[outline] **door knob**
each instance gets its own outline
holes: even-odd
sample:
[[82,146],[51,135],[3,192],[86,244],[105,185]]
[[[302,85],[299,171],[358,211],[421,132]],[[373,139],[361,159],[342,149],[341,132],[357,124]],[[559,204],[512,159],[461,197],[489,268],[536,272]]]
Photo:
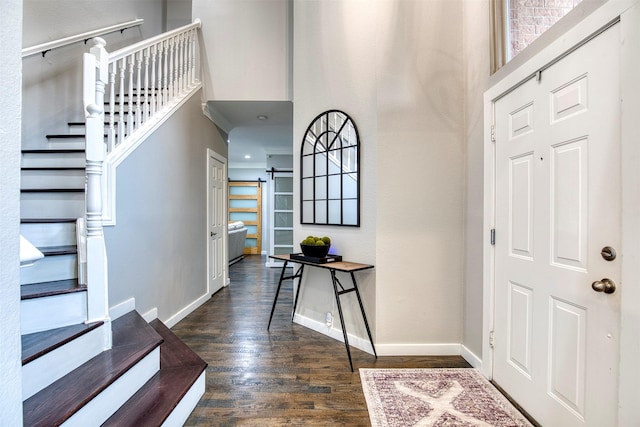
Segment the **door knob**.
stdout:
[[616,288],[616,284],[612,279],[604,278],[599,281],[592,282],[592,289],[597,292],[603,292],[607,294],[611,294],[615,292]]
[[217,233],[211,232],[210,233],[211,238],[212,237],[216,235],[217,235]]

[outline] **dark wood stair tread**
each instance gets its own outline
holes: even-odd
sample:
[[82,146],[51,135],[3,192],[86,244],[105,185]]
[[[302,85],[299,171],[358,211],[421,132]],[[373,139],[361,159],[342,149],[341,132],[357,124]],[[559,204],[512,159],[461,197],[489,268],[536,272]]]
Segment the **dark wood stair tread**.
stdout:
[[30,224],[45,223],[49,224],[56,223],[75,223],[77,220],[77,218],[22,218],[21,221],[22,224]]
[[52,281],[21,285],[21,299],[24,300],[43,297],[86,291],[86,286],[82,285],[79,285],[77,279],[68,279],[64,280]]
[[153,327],[164,340],[161,346],[161,358],[160,371],[133,396],[114,414],[102,425],[115,427],[124,425],[137,426],[160,426],[167,418],[206,368],[208,364],[203,360],[162,323],[156,319],[149,324]]
[[95,329],[104,324],[104,322],[100,321],[87,324],[80,324],[63,327],[41,332],[24,335],[22,337],[22,364],[24,365],[60,347],[85,334]]
[[23,193],[55,193],[76,192],[85,192],[85,188],[79,189],[81,188],[45,188],[41,189],[21,189],[20,191]]
[[65,245],[63,246],[56,246],[38,247],[39,250],[46,256],[64,255],[73,254],[77,253],[77,245]]
[[112,349],[103,352],[25,401],[23,405],[24,425],[33,426],[43,426],[60,425],[113,383],[162,343],[162,339],[152,327],[137,313],[133,311],[112,322],[113,340]]
[[49,149],[24,149],[20,151],[24,154],[42,154],[47,153],[45,154],[58,153],[83,153],[86,151],[83,149],[72,149],[54,148]]
[[47,133],[46,138],[51,139],[62,139],[70,137],[73,138],[83,138],[87,135],[78,133],[76,134],[71,133],[67,133],[65,134],[48,134]]
[[62,166],[58,167],[21,167],[21,170],[40,170],[44,171],[49,170],[84,170],[87,168],[83,167],[71,167]]
[[[78,133],[79,134],[50,134],[46,135],[47,140],[48,139],[76,139],[80,138],[84,139],[86,138],[86,134],[82,134]],[[104,134],[104,138],[105,137],[109,136],[106,134]]]

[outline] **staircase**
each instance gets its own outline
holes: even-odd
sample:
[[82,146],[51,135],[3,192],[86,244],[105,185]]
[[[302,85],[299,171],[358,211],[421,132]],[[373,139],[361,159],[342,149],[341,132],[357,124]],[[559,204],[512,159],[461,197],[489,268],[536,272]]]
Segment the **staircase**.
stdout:
[[[85,151],[84,122],[69,122],[69,133],[61,135],[47,135],[47,141],[35,147],[23,142],[21,173],[21,233],[46,256],[32,265],[21,269],[21,303],[23,410],[24,426],[91,426],[102,425],[125,426],[177,426],[183,424],[204,392],[206,363],[185,345],[158,318],[148,323],[134,310],[113,320],[107,315],[93,322],[88,294],[92,282],[85,275],[86,232],[82,226],[89,211],[86,191],[88,187],[87,162],[89,157]],[[138,97],[126,97],[130,103],[142,100]],[[104,139],[107,144],[109,138],[105,133]]]

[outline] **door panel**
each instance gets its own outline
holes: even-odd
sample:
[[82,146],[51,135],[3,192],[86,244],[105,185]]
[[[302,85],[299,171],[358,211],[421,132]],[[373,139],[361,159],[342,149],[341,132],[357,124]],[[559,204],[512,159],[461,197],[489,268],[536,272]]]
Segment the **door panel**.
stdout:
[[496,141],[496,212],[494,350],[493,379],[542,425],[581,426],[616,425],[617,372],[620,292],[607,294],[592,290],[593,281],[609,278],[620,284],[620,258],[608,262],[599,254],[604,245],[620,249],[621,234],[620,123],[620,98],[618,61],[620,28],[616,25],[543,71],[541,80],[531,79],[495,103]]
[[210,293],[214,293],[224,286],[224,276],[226,261],[224,242],[224,237],[227,232],[225,221],[226,214],[225,209],[225,181],[226,183],[225,164],[212,157],[209,160],[209,228],[209,289]]

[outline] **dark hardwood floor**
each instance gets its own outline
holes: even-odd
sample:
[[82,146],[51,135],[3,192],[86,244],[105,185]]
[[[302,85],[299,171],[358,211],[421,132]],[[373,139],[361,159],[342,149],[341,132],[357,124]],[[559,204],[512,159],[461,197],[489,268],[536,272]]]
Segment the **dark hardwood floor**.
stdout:
[[206,392],[185,425],[192,426],[369,426],[369,418],[357,368],[470,367],[464,359],[457,356],[435,357],[380,357],[376,360],[372,355],[351,347],[355,372],[351,372],[343,343],[291,322],[292,293],[290,280],[283,285],[270,330],[266,329],[280,269],[264,268],[265,257],[250,256],[230,267],[231,285],[221,290],[171,330],[208,363]]

